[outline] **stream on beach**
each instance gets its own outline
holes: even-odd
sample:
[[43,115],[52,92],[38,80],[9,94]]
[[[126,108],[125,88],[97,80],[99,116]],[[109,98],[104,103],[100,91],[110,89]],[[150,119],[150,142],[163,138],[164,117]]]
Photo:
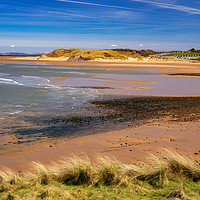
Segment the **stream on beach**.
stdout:
[[[198,96],[200,93],[199,84],[200,86],[200,78],[197,76],[169,76],[168,74],[173,72],[173,70],[166,71],[156,68],[114,69],[108,69],[94,68],[90,66],[86,67],[76,66],[68,66],[26,63],[0,63],[0,133],[3,137],[6,134],[17,134],[19,139],[18,143],[34,140],[38,140],[44,137],[73,136],[81,134],[90,134],[110,130],[118,127],[114,124],[109,124],[102,114],[104,111],[89,102],[96,100],[107,99],[125,96],[149,96],[153,95],[160,96]],[[91,119],[96,119],[90,124]],[[112,113],[112,109],[107,111]],[[1,147],[6,144],[0,144]]]

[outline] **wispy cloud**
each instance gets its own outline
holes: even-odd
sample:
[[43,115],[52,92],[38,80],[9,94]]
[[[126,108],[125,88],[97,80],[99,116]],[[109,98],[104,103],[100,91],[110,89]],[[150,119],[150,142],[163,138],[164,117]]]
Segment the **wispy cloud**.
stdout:
[[[38,10],[35,12],[27,12],[25,13],[26,12],[8,13],[9,12],[5,13],[5,12],[0,13],[0,21],[2,18],[1,16],[5,17],[6,15],[6,17],[11,16],[20,16],[37,17],[51,17],[53,13],[55,18],[55,14],[58,18],[58,16],[67,17],[71,17],[88,18],[96,18],[96,17],[85,15],[78,14],[72,13],[63,12],[55,11],[48,11],[42,10]],[[29,10],[32,11],[34,10]],[[26,10],[28,11],[28,9]]]
[[101,4],[86,2],[79,1],[67,0],[56,0],[58,1],[70,3],[82,4],[84,5],[97,6],[111,8],[123,9],[130,10],[145,11],[141,9],[140,9],[125,7],[110,5],[105,4]]
[[172,4],[160,2],[155,1],[143,0],[131,0],[134,1],[146,3],[148,3],[161,8],[164,8],[176,10],[184,12],[191,14],[200,14],[200,9],[190,7],[186,6],[179,5],[175,4]]
[[69,16],[77,17],[81,17],[94,18],[94,17],[83,15],[76,14],[63,12],[51,11],[49,11],[46,13],[55,14]]

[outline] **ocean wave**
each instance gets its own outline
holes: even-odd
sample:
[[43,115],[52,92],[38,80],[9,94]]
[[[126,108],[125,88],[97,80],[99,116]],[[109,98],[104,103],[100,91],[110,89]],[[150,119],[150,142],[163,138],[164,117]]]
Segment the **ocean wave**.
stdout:
[[19,85],[27,87],[46,88],[44,89],[60,89],[62,88],[56,85],[50,84],[50,80],[46,78],[34,76],[30,76],[22,75],[23,76],[9,77],[3,78],[2,76],[0,79],[0,84],[6,84]]
[[38,85],[47,89],[59,89],[59,90],[63,88],[61,87],[56,85],[48,84],[38,84]]
[[4,78],[0,78],[0,84],[8,84],[21,85],[25,85],[23,84],[18,82],[13,80],[13,79]]
[[25,85],[31,87],[47,88],[53,88],[60,89],[60,87],[50,84],[50,80],[46,78],[41,77],[33,76],[22,75],[20,78],[20,82],[21,82]]

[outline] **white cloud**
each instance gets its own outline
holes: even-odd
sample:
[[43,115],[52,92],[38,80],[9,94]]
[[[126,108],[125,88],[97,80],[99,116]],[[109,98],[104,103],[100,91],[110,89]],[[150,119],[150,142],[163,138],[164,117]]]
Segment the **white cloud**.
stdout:
[[10,45],[11,48],[15,48],[15,45]]
[[112,44],[111,46],[113,47],[117,47],[119,45]]
[[176,10],[184,12],[191,14],[200,14],[200,9],[190,7],[186,6],[178,5],[169,3],[165,3],[156,1],[142,0],[131,0],[134,1],[146,3],[148,3],[158,7],[170,9]]
[[48,11],[47,13],[53,14],[64,15],[68,16],[81,17],[89,17],[92,18],[89,16],[76,14],[72,14],[64,12]]
[[145,46],[143,44],[139,44],[140,48],[141,47]]
[[58,1],[70,3],[83,4],[84,5],[97,6],[111,8],[123,9],[130,10],[138,10],[142,11],[142,9],[138,9],[126,7],[117,6],[102,4],[93,3],[87,2],[78,1],[68,0],[56,0]]

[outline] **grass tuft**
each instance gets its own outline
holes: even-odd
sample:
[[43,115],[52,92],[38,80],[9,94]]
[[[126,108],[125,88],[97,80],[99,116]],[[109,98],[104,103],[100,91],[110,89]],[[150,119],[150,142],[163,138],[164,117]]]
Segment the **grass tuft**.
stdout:
[[33,162],[34,167],[36,172],[36,176],[40,184],[44,185],[48,185],[48,184],[52,183],[53,179],[52,180],[52,175],[50,170],[42,164],[41,163]]
[[135,178],[139,180],[147,181],[152,185],[157,186],[161,186],[164,184],[168,184],[169,181],[168,180],[167,174],[168,170],[165,163],[159,158],[153,155],[151,155],[151,157],[149,159],[150,162],[144,163],[141,164],[134,169],[135,171]]
[[128,165],[125,164],[119,161],[114,158],[106,157],[108,156],[99,155],[97,158],[98,162],[97,169],[97,181],[95,182],[101,183],[107,185],[127,185],[128,183],[128,177],[126,174],[126,173],[128,170]]
[[[135,164],[126,164],[114,158],[102,155],[96,156],[96,162],[92,163],[87,156],[78,157],[76,156],[72,156],[68,158],[62,158],[62,160],[47,167],[40,163],[33,162],[34,170],[32,173],[15,173],[10,170],[6,169],[0,173],[0,199],[4,200],[13,199],[65,199],[69,200],[80,199],[154,199],[155,196],[158,199],[174,198],[185,199],[189,199],[189,196],[196,197],[192,199],[200,199],[199,186],[200,188],[200,167],[199,162],[191,158],[179,155],[177,152],[170,150],[165,150],[165,158],[153,156],[146,162]],[[180,188],[180,182],[184,183],[184,189],[182,184]]]
[[64,158],[58,163],[51,167],[51,170],[54,175],[55,180],[67,184],[73,184],[75,185],[86,184],[90,185],[93,181],[93,177],[94,169],[92,166],[91,162],[88,157],[81,158],[76,156],[73,156],[69,158]]
[[171,174],[178,176],[184,176],[195,181],[199,181],[200,179],[200,165],[198,161],[194,159],[191,158],[191,159],[185,156],[183,156],[172,150],[166,149],[165,151],[166,165],[169,170],[170,170]]

